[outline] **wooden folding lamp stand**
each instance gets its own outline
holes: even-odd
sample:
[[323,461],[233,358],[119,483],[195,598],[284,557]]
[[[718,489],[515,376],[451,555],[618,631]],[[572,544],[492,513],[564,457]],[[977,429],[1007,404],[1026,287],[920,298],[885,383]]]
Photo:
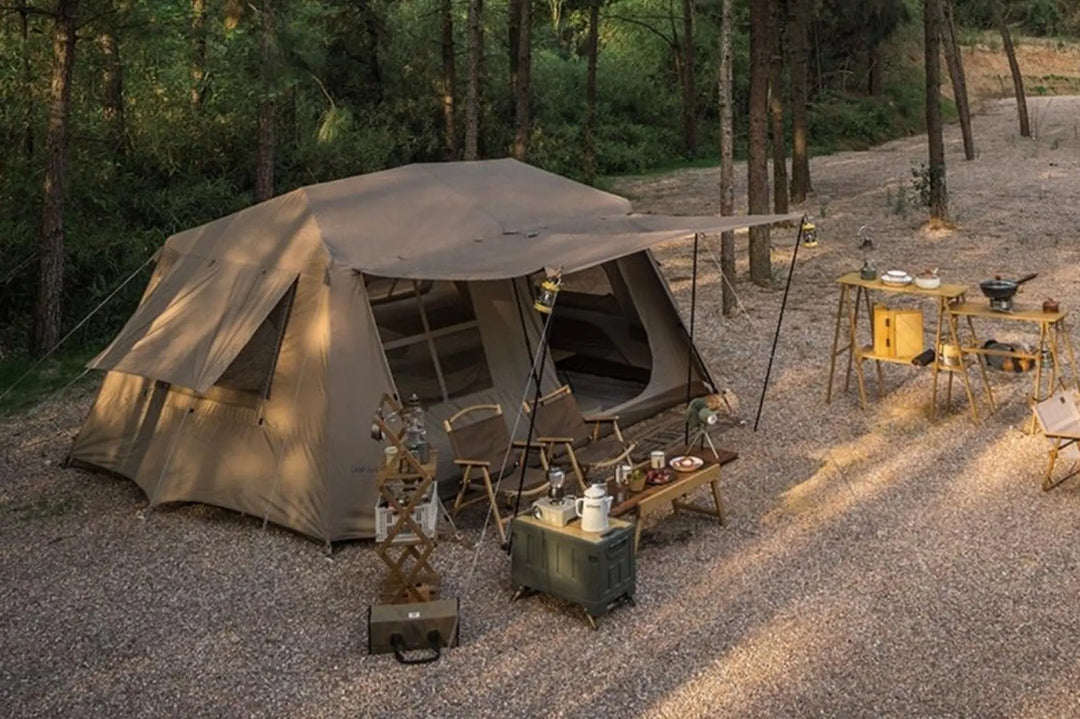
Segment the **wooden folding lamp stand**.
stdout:
[[[373,426],[398,452],[394,466],[384,466],[376,475],[380,506],[385,503],[393,519],[377,548],[377,553],[390,570],[379,603],[369,610],[369,653],[393,652],[401,663],[421,663],[436,660],[442,647],[456,646],[458,642],[458,600],[439,599],[440,579],[429,561],[436,545],[434,534],[421,518],[425,511],[437,511],[436,478],[437,454],[433,449],[427,462],[422,462],[403,444],[404,427],[396,431],[388,424],[388,417],[401,417],[402,408],[392,397],[384,394],[373,420]],[[429,650],[434,653],[419,659],[406,659],[403,652],[408,650]]]

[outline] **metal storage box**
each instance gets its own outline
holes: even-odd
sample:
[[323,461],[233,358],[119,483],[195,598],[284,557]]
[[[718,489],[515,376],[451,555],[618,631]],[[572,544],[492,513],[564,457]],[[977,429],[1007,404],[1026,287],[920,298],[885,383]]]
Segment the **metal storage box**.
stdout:
[[516,589],[534,590],[564,599],[582,606],[591,620],[606,613],[613,604],[623,600],[632,601],[636,580],[633,523],[610,518],[610,528],[602,533],[583,532],[579,520],[562,527],[544,523],[530,515],[519,515],[512,521],[511,538],[511,582]]
[[372,605],[369,610],[368,623],[368,649],[370,654],[394,652],[395,636],[400,637],[399,641],[402,650],[421,650],[429,648],[429,635],[434,631],[438,632],[439,647],[453,647],[458,645],[459,629],[459,603],[457,598],[414,603]]

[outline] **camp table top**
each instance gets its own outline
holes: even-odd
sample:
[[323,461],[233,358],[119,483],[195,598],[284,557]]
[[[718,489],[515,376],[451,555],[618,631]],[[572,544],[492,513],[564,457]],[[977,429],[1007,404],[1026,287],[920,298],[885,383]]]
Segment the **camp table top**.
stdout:
[[[639,543],[643,518],[663,508],[669,503],[674,511],[681,509],[714,517],[724,525],[723,507],[718,484],[721,466],[737,458],[739,454],[726,450],[718,450],[719,458],[713,458],[711,450],[683,449],[679,452],[671,453],[672,458],[681,454],[697,456],[704,460],[704,464],[696,470],[688,472],[679,472],[673,469],[668,469],[674,475],[671,481],[660,485],[650,485],[640,492],[634,493],[624,501],[612,506],[610,514],[616,517],[633,512],[636,516],[635,549]],[[708,483],[712,493],[713,507],[682,501],[689,493]]]

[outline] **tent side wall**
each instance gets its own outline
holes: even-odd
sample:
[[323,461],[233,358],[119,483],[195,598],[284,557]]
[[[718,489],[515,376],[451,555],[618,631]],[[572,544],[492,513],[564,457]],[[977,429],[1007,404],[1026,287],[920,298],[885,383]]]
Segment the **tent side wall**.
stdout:
[[[132,374],[108,371],[89,415],[69,454],[72,459],[132,478],[147,495],[152,505],[175,501],[196,501],[226,507],[280,524],[320,539],[329,539],[322,519],[326,397],[324,378],[328,345],[328,292],[324,282],[326,255],[320,251],[310,254],[308,265],[300,275],[274,368],[268,399],[254,393],[213,386],[202,397],[188,389]],[[215,308],[204,308],[209,322]]]
[[331,541],[372,537],[375,533],[374,509],[378,495],[374,478],[383,461],[383,444],[370,437],[371,420],[383,394],[394,394],[394,388],[361,274],[338,264],[329,270],[329,315],[331,346],[327,361],[327,407],[324,456],[326,499],[324,520]]

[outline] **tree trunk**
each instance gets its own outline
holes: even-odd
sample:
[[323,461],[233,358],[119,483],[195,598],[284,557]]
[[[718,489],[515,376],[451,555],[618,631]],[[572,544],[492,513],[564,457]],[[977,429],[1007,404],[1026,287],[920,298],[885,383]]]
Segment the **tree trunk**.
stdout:
[[116,36],[110,29],[98,36],[98,44],[103,56],[102,82],[103,88],[102,112],[106,127],[106,134],[110,147],[119,157],[125,153],[126,141],[123,101],[123,73]]
[[530,127],[531,61],[531,35],[532,23],[531,2],[526,1],[521,3],[521,18],[519,30],[519,39],[515,111],[515,134],[513,152],[515,158],[522,161],[526,159]]
[[40,273],[31,352],[40,358],[51,352],[59,342],[62,319],[62,303],[64,263],[64,196],[66,188],[67,160],[67,144],[72,76],[75,59],[77,0],[58,0],[53,36],[53,53],[49,100],[49,116],[45,145],[46,163],[44,172],[42,224],[40,238]]
[[481,60],[483,53],[483,26],[482,22],[483,0],[469,0],[467,22],[467,49],[468,61],[465,116],[464,160],[477,160],[479,156],[478,152],[480,121]]
[[1009,29],[1000,3],[997,7],[997,21],[1002,38],[1003,46],[1007,56],[1014,85],[1020,129],[1020,136],[1029,138],[1031,134],[1022,77],[1016,57],[1015,50]]
[[602,0],[591,0],[589,8],[589,16],[587,50],[588,57],[587,65],[586,104],[584,136],[584,169],[586,182],[591,185],[595,183],[596,173],[595,133],[596,123],[596,77],[598,54],[598,36],[599,8]]
[[20,78],[21,96],[25,99],[21,104],[21,130],[23,150],[28,160],[34,155],[34,136],[32,118],[32,95],[33,73],[30,53],[29,34],[29,10],[26,4],[26,0],[17,0],[16,9],[19,15],[21,70]]
[[693,0],[683,0],[683,25],[682,72],[683,106],[682,110],[684,147],[688,157],[692,158],[696,156],[697,148],[696,104],[695,57],[693,22]]
[[962,133],[965,157],[969,161],[975,159],[975,151],[962,54],[958,42],[955,28],[952,2],[948,0],[943,0],[942,5],[944,13],[942,20],[943,39],[945,50],[945,55]]
[[769,111],[771,126],[771,140],[773,160],[773,201],[774,211],[779,214],[787,213],[789,209],[786,146],[784,122],[783,85],[783,37],[782,30],[785,18],[782,4],[778,2],[773,7],[772,49],[770,63],[769,100]]
[[192,64],[190,72],[192,84],[190,94],[191,105],[197,109],[203,106],[206,96],[207,33],[205,25],[206,13],[205,0],[192,0],[192,17],[191,21],[192,41]]
[[[768,160],[768,88],[771,48],[769,36],[770,14],[770,0],[750,0],[750,84],[749,95],[748,168],[748,197],[750,214],[769,214]],[[750,227],[749,248],[751,280],[757,285],[768,286],[771,282],[771,264],[770,235],[768,226]]]
[[[725,216],[734,215],[733,111],[732,4],[732,0],[722,0],[720,34],[719,112],[720,132],[720,215]],[[730,231],[721,234],[722,311],[725,316],[733,314],[736,308],[737,300],[734,289],[736,276],[734,242],[734,232]]]
[[274,11],[271,0],[262,0],[260,50],[260,76],[261,96],[257,124],[256,173],[254,195],[255,202],[261,202],[274,197],[275,116],[276,45],[274,35],[275,30]]
[[516,101],[518,90],[518,83],[522,8],[526,0],[508,0],[508,25],[507,29],[508,47],[508,62],[510,85],[510,96]]
[[456,75],[453,27],[452,0],[441,0],[441,23],[442,27],[441,40],[442,62],[441,95],[442,109],[444,124],[444,153],[447,160],[457,159],[458,151],[455,117],[455,93]]
[[873,97],[881,96],[882,91],[882,75],[881,66],[882,62],[881,57],[880,48],[877,45],[868,51],[868,61],[867,90],[869,95]]
[[924,0],[924,43],[926,86],[926,121],[929,151],[929,165],[930,215],[932,221],[943,221],[947,219],[947,197],[945,179],[945,165],[940,102],[940,23],[942,15],[940,0]]
[[791,192],[790,201],[797,204],[804,202],[811,189],[808,150],[807,130],[808,122],[807,108],[808,94],[808,39],[809,17],[808,0],[795,0],[786,37],[787,41],[786,46],[790,54],[789,63],[789,76],[791,91],[792,148],[791,169]]

